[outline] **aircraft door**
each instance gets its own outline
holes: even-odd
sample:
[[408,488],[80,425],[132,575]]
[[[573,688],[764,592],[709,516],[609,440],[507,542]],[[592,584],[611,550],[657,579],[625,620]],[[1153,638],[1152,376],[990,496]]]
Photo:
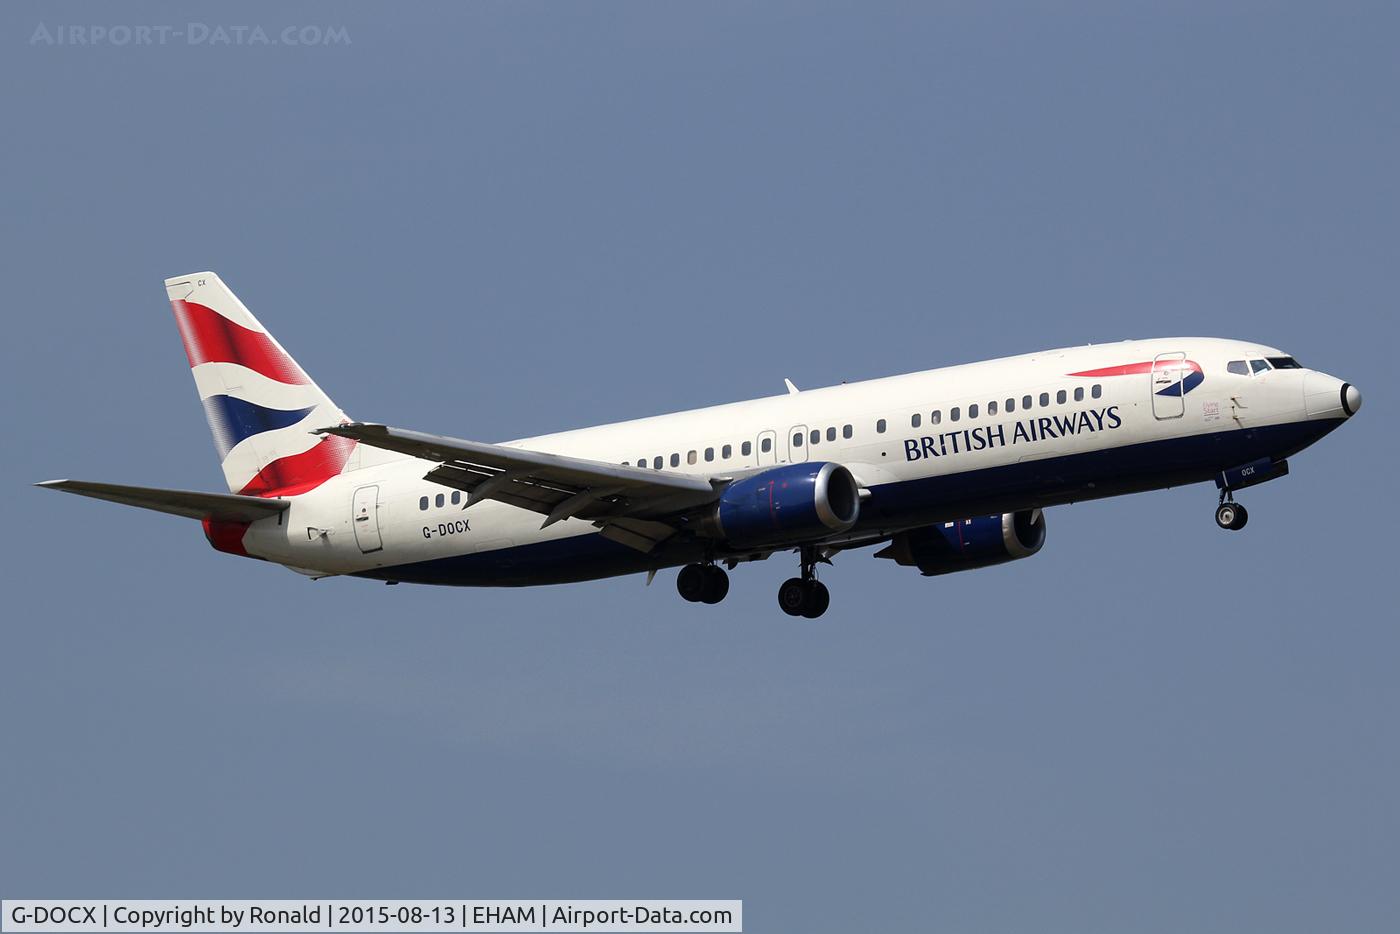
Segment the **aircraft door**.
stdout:
[[1150,389],[1153,414],[1159,420],[1180,418],[1184,416],[1187,369],[1184,352],[1159,354],[1154,358],[1150,378]]
[[353,497],[352,516],[355,538],[360,550],[364,553],[378,552],[383,546],[379,528],[378,505],[378,486],[366,486],[356,490]]
[[807,427],[803,425],[797,425],[790,428],[787,437],[789,458],[789,462],[794,463],[803,462],[808,459],[807,446]]
[[759,433],[756,443],[756,461],[759,466],[774,465],[777,461],[777,440],[775,431],[770,430]]

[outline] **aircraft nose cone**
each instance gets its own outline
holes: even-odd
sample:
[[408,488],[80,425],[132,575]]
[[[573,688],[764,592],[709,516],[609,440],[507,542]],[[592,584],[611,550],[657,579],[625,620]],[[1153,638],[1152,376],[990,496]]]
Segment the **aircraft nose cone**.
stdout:
[[1345,383],[1342,387],[1341,392],[1341,403],[1344,410],[1348,416],[1353,416],[1358,412],[1362,404],[1362,396],[1359,390],[1354,386],[1349,383]]

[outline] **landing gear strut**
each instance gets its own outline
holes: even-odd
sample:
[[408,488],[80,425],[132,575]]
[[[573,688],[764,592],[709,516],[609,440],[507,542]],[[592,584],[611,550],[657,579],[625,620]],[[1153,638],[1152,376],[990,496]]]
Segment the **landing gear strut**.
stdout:
[[779,587],[778,600],[780,608],[789,615],[814,619],[820,617],[828,608],[830,601],[829,590],[815,578],[816,551],[810,547],[804,547],[800,550],[801,576],[787,580]]
[[1220,528],[1235,531],[1244,528],[1248,520],[1248,513],[1244,506],[1233,501],[1233,495],[1228,491],[1222,491],[1220,502],[1215,513],[1215,521]]
[[707,604],[716,604],[723,600],[729,589],[729,579],[727,573],[721,568],[712,564],[691,564],[683,567],[677,578],[677,589],[682,598],[690,602],[701,602]]

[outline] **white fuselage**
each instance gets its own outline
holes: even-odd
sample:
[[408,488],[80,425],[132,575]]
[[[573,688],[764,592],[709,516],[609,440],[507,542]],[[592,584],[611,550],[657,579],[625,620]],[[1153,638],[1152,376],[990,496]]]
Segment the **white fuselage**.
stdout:
[[[839,539],[862,545],[920,525],[984,512],[1021,509],[1201,480],[1258,456],[1287,457],[1343,420],[1339,379],[1301,368],[1229,373],[1229,362],[1284,357],[1281,351],[1251,343],[1207,338],[1170,338],[1060,349],[705,408],[513,441],[509,446],[597,461],[725,478],[799,461],[832,461],[848,468],[867,496],[859,525]],[[344,473],[299,496],[283,515],[254,522],[243,541],[248,553],[317,575],[356,574],[414,581],[417,565],[436,568],[423,579],[439,583],[512,584],[582,579],[679,564],[697,558],[694,549],[672,548],[568,567],[575,546],[598,538],[593,523],[572,518],[542,529],[540,514],[489,500],[464,509],[460,494],[423,478],[437,464],[359,447]],[[450,572],[453,560],[494,554],[523,556],[482,562],[458,581]]]

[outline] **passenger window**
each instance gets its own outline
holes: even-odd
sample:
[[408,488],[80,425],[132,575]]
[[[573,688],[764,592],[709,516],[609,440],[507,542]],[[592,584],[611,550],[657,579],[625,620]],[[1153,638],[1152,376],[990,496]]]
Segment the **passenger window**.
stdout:
[[439,492],[434,498],[434,505],[439,508],[443,507],[445,503],[445,495]]
[[940,424],[942,419],[941,410],[936,410],[931,413],[931,424],[935,425]]
[[460,491],[456,491],[454,490],[451,495],[450,500],[453,505],[459,505],[461,500],[461,495]]
[[721,450],[721,455],[722,459],[727,460],[732,457],[732,445],[728,444],[724,444]]
[[712,462],[715,457],[715,449],[712,447],[707,447],[704,452],[704,458],[706,462]]
[[1049,393],[1040,393],[1039,403],[1041,407],[1048,407],[1050,404],[1050,397]]
[[655,456],[653,460],[653,468],[657,470],[662,469],[663,465],[663,458],[660,456]]
[[968,408],[968,415],[969,419],[977,419],[979,412],[979,406],[976,404],[970,404]]
[[961,413],[960,407],[954,407],[950,409],[950,421],[955,422],[960,421]]
[[793,434],[792,442],[792,446],[797,447],[801,447],[803,443],[803,435],[800,431]]
[[1066,391],[1062,389],[1057,392],[1056,399],[1057,404],[1064,404],[1067,400],[1067,395]]
[[851,439],[853,436],[853,426],[849,424],[843,426],[842,433],[843,439]]
[[819,443],[821,439],[821,433],[819,429],[812,429],[809,436],[809,441],[812,445]]
[[772,449],[772,439],[768,437],[764,437],[761,442],[760,448],[763,453],[769,453]]
[[877,433],[884,433],[886,430],[886,419],[879,419],[876,423],[876,429]]
[[1251,361],[1252,368],[1255,374],[1269,370],[1269,364],[1263,359],[1257,359]]
[[672,453],[670,456],[670,466],[674,468],[679,466],[680,458],[679,453]]
[[995,401],[990,401],[987,406],[987,413],[990,417],[996,415],[998,411],[998,403]]
[[1016,401],[1014,397],[1012,398],[1008,398],[1005,402],[1005,412],[1009,414],[1015,412],[1016,408]]
[[1076,402],[1082,402],[1084,398],[1084,390],[1082,386],[1075,388],[1073,396]]
[[429,505],[429,498],[426,496],[421,496],[419,502],[419,506],[420,510],[427,510]]
[[911,426],[916,428],[920,427],[921,423],[921,413],[914,413],[911,417]]
[[752,442],[746,441],[741,444],[741,452],[742,456],[747,457],[751,455],[752,451]]
[[831,442],[836,440],[836,427],[830,427],[826,429],[826,440]]
[[687,455],[687,465],[696,465],[698,457],[696,450],[690,450]]
[[1033,398],[1031,395],[1025,395],[1022,399],[1021,406],[1023,410],[1028,410],[1032,408]]
[[1101,384],[1094,384],[1091,389],[1091,394],[1092,398],[1097,399],[1102,396],[1102,388]]
[[1227,372],[1238,375],[1249,375],[1250,371],[1247,362],[1243,360],[1230,361],[1227,365]]

